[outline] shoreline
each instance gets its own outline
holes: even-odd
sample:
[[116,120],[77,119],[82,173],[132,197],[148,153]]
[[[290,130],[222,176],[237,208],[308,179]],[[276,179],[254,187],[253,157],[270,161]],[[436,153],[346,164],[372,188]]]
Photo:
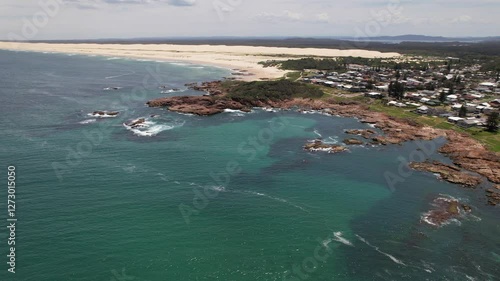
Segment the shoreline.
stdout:
[[[500,203],[500,194],[495,190],[500,190],[500,154],[489,150],[479,142],[468,136],[452,130],[439,129],[418,124],[411,120],[392,117],[382,112],[371,111],[368,106],[355,102],[340,102],[332,100],[325,100],[305,98],[293,98],[276,101],[266,100],[255,100],[243,101],[230,97],[220,81],[213,82],[204,82],[197,90],[204,91],[209,94],[202,96],[193,96],[185,97],[181,96],[161,98],[152,100],[147,103],[150,107],[164,107],[171,111],[205,116],[218,114],[227,109],[247,111],[254,107],[282,109],[286,110],[294,108],[301,110],[311,110],[349,118],[356,118],[362,123],[372,124],[376,128],[380,129],[384,133],[379,135],[365,130],[352,130],[350,134],[360,136],[371,144],[382,145],[401,144],[408,141],[416,141],[421,140],[430,141],[440,138],[444,138],[448,141],[435,151],[450,158],[456,166],[447,165],[439,162],[412,164],[414,170],[436,173],[440,173],[440,178],[454,184],[458,184],[464,187],[475,188],[481,185],[487,185],[489,192],[485,195],[490,199],[487,203],[494,206]],[[321,147],[321,143],[317,143],[317,147]],[[483,176],[484,180],[476,175]],[[476,174],[471,176],[470,172]]]
[[208,45],[188,45],[154,44],[149,45],[139,44],[124,44],[50,43],[0,42],[0,50],[42,52],[87,55],[95,55],[111,57],[158,60],[168,62],[180,62],[208,66],[213,66],[228,69],[234,72],[241,72],[240,75],[234,75],[230,77],[244,81],[266,80],[280,78],[290,71],[281,70],[275,67],[263,67],[259,62],[270,60],[284,60],[302,57],[344,57],[351,56],[369,58],[389,58],[402,56],[398,53],[386,53],[356,49],[349,50],[305,48],[262,47],[242,46]]
[[[490,151],[480,143],[468,136],[451,130],[438,129],[416,124],[410,120],[399,119],[391,117],[384,113],[371,111],[366,106],[355,102],[349,103],[315,99],[297,98],[277,101],[261,100],[253,104],[245,104],[238,101],[217,99],[226,94],[211,95],[215,91],[221,92],[220,85],[215,84],[204,90],[210,94],[205,96],[162,98],[147,102],[150,107],[167,107],[172,111],[202,115],[210,115],[217,114],[225,109],[248,110],[249,106],[288,109],[294,107],[323,111],[327,111],[333,115],[358,118],[361,122],[372,124],[383,131],[383,135],[376,136],[370,140],[378,145],[399,144],[407,141],[422,140],[431,140],[441,137],[446,138],[448,142],[438,151],[452,159],[455,165],[464,170],[476,173],[484,177],[498,190],[500,186],[500,154]],[[367,57],[376,57],[377,54],[389,57],[400,56],[400,54],[358,50],[308,49],[265,47],[192,45],[155,45],[85,44],[18,43],[0,42],[0,49],[15,51],[25,51],[70,54],[153,60],[174,63],[184,63],[225,68],[241,74],[232,76],[233,79],[245,81],[271,80],[283,77],[288,72],[274,67],[265,68],[257,62],[274,59],[283,60],[295,58],[296,55],[308,56],[347,55],[356,55],[363,54]],[[419,168],[432,172],[437,167],[429,165]],[[495,204],[500,204],[498,199]]]

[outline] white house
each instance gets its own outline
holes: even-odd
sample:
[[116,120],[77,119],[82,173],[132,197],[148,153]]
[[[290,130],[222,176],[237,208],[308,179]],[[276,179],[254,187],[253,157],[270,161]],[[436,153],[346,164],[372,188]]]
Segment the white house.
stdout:
[[448,121],[452,123],[456,123],[460,121],[465,120],[464,118],[456,117],[448,117]]
[[458,100],[458,96],[456,95],[449,95],[445,98],[449,101],[456,101]]
[[429,109],[430,108],[426,106],[422,106],[418,108],[417,107],[417,112],[421,114],[427,114]]

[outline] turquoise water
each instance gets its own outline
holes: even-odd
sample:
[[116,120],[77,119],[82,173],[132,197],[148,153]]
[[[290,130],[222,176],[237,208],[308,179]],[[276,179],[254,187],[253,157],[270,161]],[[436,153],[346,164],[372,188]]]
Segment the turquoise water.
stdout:
[[[211,117],[188,116],[145,107],[146,100],[163,96],[200,94],[186,89],[185,83],[218,79],[229,75],[229,71],[217,68],[160,62],[49,54],[0,51],[0,105],[1,113],[0,157],[3,169],[15,164],[17,173],[16,275],[7,272],[7,231],[0,230],[2,267],[0,280],[151,280],[498,280],[500,256],[499,209],[486,206],[483,192],[467,190],[435,179],[433,175],[415,172],[391,190],[384,177],[386,171],[397,173],[400,156],[408,158],[418,147],[415,143],[384,147],[352,147],[349,153],[339,154],[311,153],[301,150],[304,143],[321,135],[326,141],[339,142],[345,138],[344,129],[369,128],[355,119],[291,112],[267,112],[260,110],[247,114],[230,112]],[[423,214],[429,210],[434,199],[441,196],[450,196],[461,199],[473,207],[474,213],[438,229],[420,221]],[[141,117],[147,118],[149,127],[134,131],[128,129],[122,124]],[[87,114],[96,110],[116,110],[121,112],[118,118],[95,118]],[[1,189],[0,219],[6,224],[6,187]],[[160,94],[160,85],[179,89],[183,92]],[[441,155],[432,154],[433,158],[449,161]],[[117,90],[103,90],[109,87],[121,87]]]

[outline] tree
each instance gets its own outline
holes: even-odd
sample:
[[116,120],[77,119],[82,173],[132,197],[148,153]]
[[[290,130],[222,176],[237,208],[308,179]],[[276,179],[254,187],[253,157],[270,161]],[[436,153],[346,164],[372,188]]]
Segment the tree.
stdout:
[[393,82],[391,81],[389,85],[388,93],[389,95],[390,96],[400,100],[402,100],[404,96],[405,89],[404,84],[397,81]]
[[439,98],[440,102],[444,103],[446,100],[447,95],[446,94],[444,91],[441,91]]
[[396,81],[397,79],[398,81],[401,76],[401,74],[399,70],[397,70],[395,75]]
[[487,120],[487,125],[486,123],[487,131],[492,132],[497,132],[498,130],[499,118],[499,114],[498,112],[494,112],[490,114]]
[[397,82],[396,87],[396,92],[397,90],[396,95],[397,99],[402,100],[404,98],[405,88],[404,84],[399,82]]
[[388,95],[392,97],[393,95],[394,97],[394,83],[395,82],[391,81],[388,87]]
[[464,105],[463,104],[459,111],[459,117],[464,118],[467,116],[467,107]]
[[454,93],[454,87],[455,86],[451,85],[448,92],[448,95],[453,95]]

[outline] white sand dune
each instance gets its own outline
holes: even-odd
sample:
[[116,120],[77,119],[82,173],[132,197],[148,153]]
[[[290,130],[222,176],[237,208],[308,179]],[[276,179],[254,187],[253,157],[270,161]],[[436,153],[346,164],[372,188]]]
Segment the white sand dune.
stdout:
[[397,53],[386,53],[355,49],[349,50],[305,48],[260,47],[244,46],[204,45],[138,44],[72,44],[38,43],[0,42],[0,49],[11,50],[63,53],[90,55],[98,55],[116,57],[123,57],[143,59],[152,59],[165,61],[188,62],[197,64],[217,66],[237,70],[242,70],[247,74],[236,78],[243,80],[273,79],[281,77],[287,72],[273,67],[265,68],[257,62],[269,60],[285,60],[291,58],[314,56],[321,57],[340,57],[351,56],[369,58],[387,58],[401,56]]

